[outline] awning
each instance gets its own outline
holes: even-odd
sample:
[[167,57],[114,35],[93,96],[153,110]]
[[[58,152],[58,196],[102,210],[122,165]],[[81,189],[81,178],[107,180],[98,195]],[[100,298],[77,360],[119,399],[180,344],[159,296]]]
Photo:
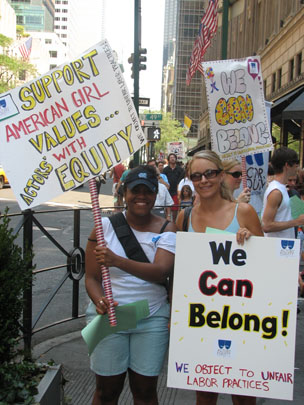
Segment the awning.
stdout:
[[282,115],[284,120],[290,119],[297,120],[304,120],[304,90],[302,90],[302,93],[287,107],[283,110],[283,115]]
[[201,150],[207,149],[206,148],[206,140],[204,139],[205,140],[201,140],[196,144],[198,145],[196,145],[187,152],[187,156],[193,156],[195,153],[200,151]]
[[279,125],[281,125],[282,119],[282,114],[285,109],[304,91],[304,86],[300,86],[299,88],[295,90],[280,98],[274,102],[271,108],[271,118],[272,122],[274,122]]

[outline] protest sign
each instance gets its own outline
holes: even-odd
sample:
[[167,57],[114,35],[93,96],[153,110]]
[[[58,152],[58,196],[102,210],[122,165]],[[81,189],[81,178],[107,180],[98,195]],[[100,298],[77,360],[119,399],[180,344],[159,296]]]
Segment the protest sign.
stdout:
[[177,157],[177,159],[183,159],[185,155],[184,150],[184,142],[182,141],[173,141],[167,143],[167,147],[168,155],[171,153],[174,153]]
[[271,398],[292,399],[293,392],[298,266],[299,264],[299,241],[290,239],[251,237],[243,246],[237,245],[235,235],[192,233],[179,232],[177,236],[172,307],[168,371],[168,387]]
[[268,123],[263,92],[263,85],[260,58],[257,56],[236,60],[226,60],[202,62],[204,73],[207,94],[210,123],[210,127],[212,150],[219,154],[222,159],[229,159],[250,154],[269,151],[273,149],[271,134]]
[[136,152],[146,141],[134,106],[120,69],[107,41],[103,41],[87,51],[77,59],[56,68],[44,75],[20,87],[0,96],[1,107],[0,114],[1,125],[0,132],[1,151],[0,159],[4,167],[10,183],[21,209],[32,208],[64,192],[71,190],[112,167]]
[[[259,216],[261,214],[263,205],[263,198],[267,183],[268,168],[269,156],[269,152],[265,152],[263,153],[257,153],[253,155],[247,155],[245,159],[246,167],[246,182],[247,186],[250,190],[250,204],[253,206]],[[240,188],[236,190],[233,195],[236,199],[243,190],[243,185],[241,184]]]

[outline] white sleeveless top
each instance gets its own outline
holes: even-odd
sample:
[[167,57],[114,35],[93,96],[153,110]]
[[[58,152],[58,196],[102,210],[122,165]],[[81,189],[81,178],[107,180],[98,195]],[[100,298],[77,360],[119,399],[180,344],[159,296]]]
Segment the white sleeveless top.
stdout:
[[[292,220],[290,204],[290,199],[285,185],[281,183],[276,180],[272,180],[269,184],[265,192],[263,202],[263,207],[262,216],[263,216],[267,201],[268,196],[273,190],[277,189],[281,192],[282,196],[282,200],[275,217],[275,221],[279,222]],[[269,237],[290,238],[295,238],[295,234],[294,227],[292,227],[287,229],[280,231],[265,233],[263,234]]]

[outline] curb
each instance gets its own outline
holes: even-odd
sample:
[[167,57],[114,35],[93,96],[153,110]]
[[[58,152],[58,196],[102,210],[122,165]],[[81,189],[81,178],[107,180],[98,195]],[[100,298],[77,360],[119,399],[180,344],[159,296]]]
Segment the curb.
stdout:
[[53,338],[47,340],[34,346],[32,350],[33,357],[36,359],[45,354],[56,347],[65,343],[70,342],[74,340],[82,338],[81,334],[81,330],[77,330],[79,331],[72,332]]

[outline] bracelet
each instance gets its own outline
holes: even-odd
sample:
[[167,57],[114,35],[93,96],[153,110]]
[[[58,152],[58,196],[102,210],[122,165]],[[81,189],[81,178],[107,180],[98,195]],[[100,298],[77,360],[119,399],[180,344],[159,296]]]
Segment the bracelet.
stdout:
[[96,242],[97,244],[97,239],[94,239],[88,238],[88,241],[92,242]]

